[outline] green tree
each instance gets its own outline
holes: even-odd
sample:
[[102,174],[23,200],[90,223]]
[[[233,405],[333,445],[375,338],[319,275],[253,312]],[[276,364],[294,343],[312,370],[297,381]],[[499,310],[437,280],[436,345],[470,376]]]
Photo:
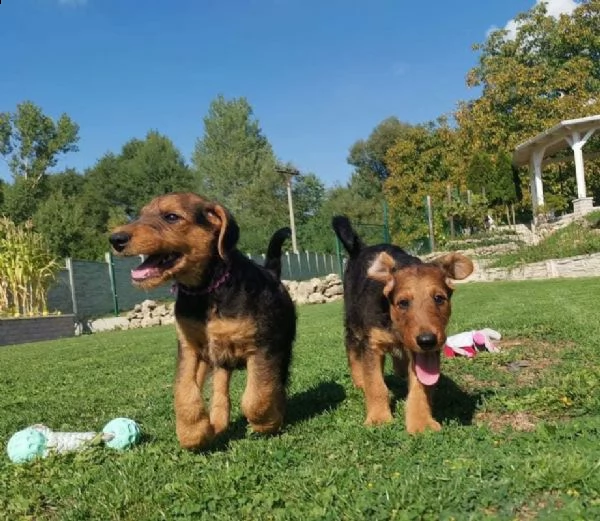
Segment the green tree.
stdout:
[[151,130],[143,140],[134,139],[125,144],[121,152],[119,177],[127,196],[122,201],[128,212],[136,214],[151,198],[168,192],[190,190],[193,186],[193,176],[180,153],[169,138]]
[[182,156],[170,139],[154,131],[150,131],[143,140],[133,139],[123,145],[120,154],[108,153],[101,158],[94,167],[86,171],[83,198],[101,231],[105,231],[110,215],[135,216],[144,204],[154,197],[171,191],[190,190],[193,185],[193,177]]
[[0,180],[0,214],[1,216],[4,212],[4,207],[3,209],[4,203],[4,192],[6,188],[6,184],[1,178]]
[[47,195],[47,188],[48,182],[45,176],[37,182],[21,176],[17,176],[12,183],[6,185],[4,191],[4,197],[3,212],[16,224],[22,224],[33,216],[40,203]]
[[249,103],[245,98],[226,99],[219,95],[211,104],[208,113],[204,119],[204,135],[197,140],[192,159],[193,169],[199,191],[208,198],[215,199],[229,208],[237,219],[241,228],[240,247],[247,251],[264,251],[271,235],[275,229],[288,223],[285,179],[276,170],[277,161],[270,144],[264,135]]
[[484,43],[475,46],[475,50],[480,52],[479,64],[468,73],[467,85],[483,89],[481,96],[470,103],[463,103],[457,114],[460,125],[468,135],[474,149],[492,152],[501,149],[513,149],[518,143],[555,124],[560,120],[596,114],[600,111],[600,37],[600,2],[583,2],[571,16],[562,16],[558,19],[548,16],[545,4],[540,3],[530,10],[515,17],[519,27],[513,40],[502,30],[492,32]]
[[[479,54],[478,64],[467,74],[467,85],[481,89],[481,95],[472,101],[461,103],[456,115],[463,145],[471,155],[478,151],[494,154],[499,150],[513,150],[515,146],[563,120],[598,114],[600,109],[600,1],[582,1],[571,15],[564,15],[557,18],[548,15],[545,3],[541,2],[529,11],[520,14],[515,18],[518,29],[513,39],[503,30],[493,31],[484,42],[473,47]],[[566,200],[572,198],[571,184],[561,182],[565,170],[555,165],[544,168],[544,189]],[[528,174],[522,172],[519,189],[525,196],[529,191]],[[589,180],[591,187],[600,185],[593,177],[598,175],[598,169],[591,166]],[[522,203],[529,206],[529,194]],[[568,171],[573,172],[573,165],[568,165]]]
[[33,218],[35,229],[43,235],[47,241],[51,252],[59,258],[72,257],[79,259],[96,259],[101,257],[106,248],[102,235],[89,226],[89,221],[86,208],[82,205],[81,200],[75,195],[66,195],[61,191],[56,191],[40,204]]
[[359,140],[351,146],[347,161],[351,165],[355,167],[355,174],[363,179],[370,189],[373,185],[372,181],[376,181],[375,186],[381,188],[381,183],[387,179],[389,175],[389,170],[386,161],[386,156],[388,151],[395,143],[400,138],[410,131],[411,126],[402,122],[397,117],[388,117],[376,126],[366,140]]
[[208,113],[204,118],[204,134],[196,143],[192,158],[192,162],[199,190],[204,194],[227,204],[235,214],[245,206],[246,191],[255,183],[275,169],[276,161],[270,144],[264,135],[249,103],[245,98],[236,98],[229,100],[220,95],[210,105]]
[[[47,177],[49,196],[43,199],[34,215],[35,227],[46,235],[54,252],[58,255],[87,259],[100,259],[107,249],[106,235],[115,226],[123,223],[138,213],[141,207],[154,197],[167,192],[192,189],[193,177],[181,154],[169,139],[155,131],[151,131],[142,139],[133,139],[124,144],[119,154],[107,153],[82,176],[71,170]],[[64,208],[69,208],[69,212],[64,212]]]
[[507,219],[507,223],[511,224],[511,213],[509,210],[517,200],[517,195],[515,183],[515,173],[513,169],[511,155],[505,151],[500,151],[497,155],[495,169],[495,182],[489,196],[492,203],[503,205],[506,212]]
[[479,194],[485,194],[489,196],[491,194],[495,181],[495,167],[490,155],[484,152],[476,152],[472,157],[467,170],[466,179],[467,188],[473,192]]
[[[385,184],[386,196],[389,202],[393,228],[392,239],[397,243],[408,247],[417,241],[422,241],[428,234],[428,225],[425,201],[427,195],[431,196],[435,207],[440,207],[445,200],[448,186],[460,188],[462,169],[458,167],[457,142],[456,132],[451,128],[445,118],[441,118],[437,121],[414,127],[400,139],[395,144],[388,152],[386,159],[390,174]],[[437,221],[435,228],[439,240],[443,231],[442,212],[434,212]]]
[[326,190],[322,181],[313,173],[301,174],[296,177],[292,187],[294,212],[298,224],[301,225],[309,221],[318,212],[322,205],[326,194]]
[[29,101],[18,104],[15,113],[0,113],[0,153],[5,159],[13,176],[14,183],[5,190],[5,211],[17,224],[33,216],[39,202],[45,195],[45,182],[49,169],[56,166],[59,156],[77,150],[78,133],[79,127],[64,113],[56,121],[44,114],[40,107]]
[[384,218],[383,214],[384,196],[383,186],[390,173],[387,161],[387,154],[397,141],[410,132],[411,126],[402,122],[396,117],[392,116],[381,121],[371,132],[367,139],[360,139],[351,146],[347,160],[354,168],[348,187],[355,197],[362,199],[362,211],[365,211],[365,203],[369,200],[370,208],[367,219],[371,222],[383,222]]
[[61,193],[67,197],[80,197],[84,189],[86,180],[85,177],[73,169],[69,168],[62,172],[56,173],[47,177],[48,185],[47,187],[49,194]]

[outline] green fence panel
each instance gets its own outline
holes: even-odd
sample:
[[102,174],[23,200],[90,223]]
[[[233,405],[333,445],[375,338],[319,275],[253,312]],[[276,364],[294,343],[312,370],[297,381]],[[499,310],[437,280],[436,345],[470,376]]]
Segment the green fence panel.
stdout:
[[[74,307],[71,295],[75,295],[78,318],[85,319],[113,315],[115,311],[115,298],[111,285],[110,267],[107,261],[71,261],[72,271],[73,289],[71,285],[68,269],[60,269],[56,281],[48,291],[48,306],[50,311],[59,311],[63,313],[74,313]],[[140,290],[131,283],[131,270],[141,262],[141,257],[131,257],[127,258],[113,257],[114,284],[117,295],[116,302],[120,312],[131,310],[136,304],[148,299],[164,301],[174,299],[170,283],[152,290]],[[301,252],[297,254],[286,252],[282,256],[282,279],[299,281],[319,277],[323,277],[331,273],[338,273],[336,255],[310,252]],[[253,261],[262,266],[265,259],[265,254],[247,254]]]
[[74,261],[72,262],[73,270],[73,275],[74,291],[77,304],[78,317],[85,317],[85,318],[110,314],[114,311],[113,300],[108,269],[107,264],[103,262],[83,261]]
[[69,277],[69,273],[67,269],[61,269],[58,273],[54,284],[49,289],[47,298],[48,308],[49,312],[60,312],[63,314],[69,314],[73,313],[73,305]]

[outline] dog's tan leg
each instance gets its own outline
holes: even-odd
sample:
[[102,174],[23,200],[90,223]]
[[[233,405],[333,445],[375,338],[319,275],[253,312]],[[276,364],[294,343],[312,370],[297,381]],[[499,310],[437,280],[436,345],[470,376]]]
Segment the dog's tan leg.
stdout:
[[433,418],[431,405],[433,389],[432,387],[423,385],[418,379],[413,365],[411,362],[409,372],[409,387],[406,405],[406,412],[405,416],[406,428],[409,433],[413,434],[422,432],[428,428],[437,431],[441,430],[441,425]]
[[364,384],[363,367],[362,360],[358,352],[354,347],[348,346],[346,350],[347,354],[348,362],[349,367],[353,383],[356,388],[362,389],[364,388]]
[[363,364],[364,389],[366,404],[366,414],[365,425],[376,425],[391,422],[393,419],[390,406],[388,389],[385,383],[383,373],[385,356],[381,351],[374,349],[368,349],[363,356]]
[[279,370],[276,360],[266,360],[262,354],[258,353],[249,357],[247,361],[247,385],[242,400],[242,410],[249,422],[251,427],[255,432],[264,433],[273,433],[278,431],[282,425],[285,411],[286,394],[285,389],[280,379]]
[[207,363],[199,359],[197,349],[184,342],[180,342],[177,366],[177,373],[174,392],[175,400],[176,430],[180,445],[187,449],[201,448],[211,441],[214,436],[214,431],[205,407],[202,395],[203,386],[209,367]]
[[227,429],[230,419],[230,403],[229,388],[231,371],[223,368],[215,368],[213,371],[212,381],[213,387],[210,415],[210,422],[214,429],[215,434],[219,434]]

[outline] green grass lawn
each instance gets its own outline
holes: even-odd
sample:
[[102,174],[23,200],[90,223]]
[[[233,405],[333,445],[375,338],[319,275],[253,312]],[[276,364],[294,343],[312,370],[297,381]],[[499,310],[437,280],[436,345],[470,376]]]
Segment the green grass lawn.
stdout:
[[[394,519],[450,520],[483,519],[600,520],[600,322],[598,318],[599,278],[461,285],[456,291],[451,332],[486,326],[500,330],[506,336],[501,354],[482,353],[474,359],[446,359],[434,411],[445,428],[440,432],[411,437],[405,434],[403,416],[405,382],[388,377],[396,407],[395,423],[379,428],[364,428],[363,397],[350,384],[342,341],[342,305],[303,306],[299,311],[299,331],[292,371],[288,420],[282,435],[265,439],[249,433],[238,409],[245,374],[237,373],[233,383],[234,417],[229,433],[203,454],[181,451],[175,439],[172,388],[175,358],[175,331],[170,327],[108,333],[54,342],[0,348],[0,520],[136,520],[223,519],[249,520]],[[57,430],[97,430],[116,416],[129,416],[140,423],[146,436],[142,444],[123,454],[99,446],[82,453],[55,456],[24,465],[12,464],[5,455],[6,442],[12,433],[30,424],[42,422]]]

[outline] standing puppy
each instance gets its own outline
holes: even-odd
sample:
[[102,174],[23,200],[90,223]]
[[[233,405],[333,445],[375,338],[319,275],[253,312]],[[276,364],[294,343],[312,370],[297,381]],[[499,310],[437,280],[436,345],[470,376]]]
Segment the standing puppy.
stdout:
[[392,355],[396,376],[408,376],[409,389],[406,406],[406,428],[409,433],[423,432],[427,427],[438,431],[442,426],[432,417],[431,404],[432,389],[440,377],[440,352],[446,340],[446,329],[451,311],[450,301],[453,289],[450,279],[462,280],[472,273],[474,264],[466,257],[457,253],[445,255],[428,264],[389,243],[366,247],[362,242],[345,216],[336,216],[332,222],[333,228],[349,255],[344,277],[345,324],[345,341],[349,365],[354,385],[364,391],[366,403],[366,424],[379,424],[391,421],[392,417],[383,371],[386,353]]
[[[109,239],[118,255],[147,255],[146,260],[131,272],[133,283],[140,288],[152,288],[171,280],[175,281],[177,293],[175,316],[179,344],[175,388],[176,431],[181,446],[189,449],[203,447],[228,426],[230,414],[229,384],[232,369],[247,367],[247,383],[242,402],[242,410],[255,432],[273,433],[279,430],[284,418],[288,373],[296,327],[295,307],[280,280],[280,260],[282,244],[289,235],[289,229],[284,228],[273,234],[264,267],[257,265],[235,248],[240,230],[231,214],[222,206],[192,193],[170,193],[156,198],[143,208],[138,219],[114,230]],[[213,388],[210,414],[205,406],[202,393],[206,378],[212,372]]]

